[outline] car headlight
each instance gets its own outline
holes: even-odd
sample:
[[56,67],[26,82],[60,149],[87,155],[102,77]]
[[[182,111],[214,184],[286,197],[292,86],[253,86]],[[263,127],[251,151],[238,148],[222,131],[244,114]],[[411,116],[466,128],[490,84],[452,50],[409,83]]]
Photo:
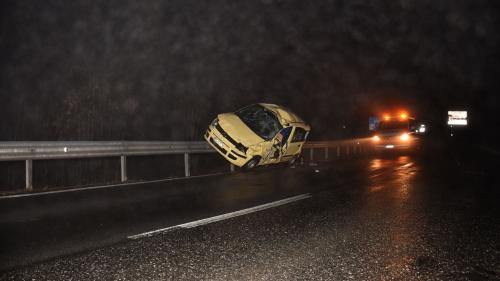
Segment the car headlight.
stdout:
[[378,135],[374,135],[372,139],[374,142],[379,142],[380,141],[380,137]]
[[211,126],[215,127],[216,126],[218,125],[218,120],[219,122],[218,118],[217,118],[213,120],[211,124]]
[[404,133],[400,136],[400,140],[405,142],[409,140],[410,138],[408,133]]

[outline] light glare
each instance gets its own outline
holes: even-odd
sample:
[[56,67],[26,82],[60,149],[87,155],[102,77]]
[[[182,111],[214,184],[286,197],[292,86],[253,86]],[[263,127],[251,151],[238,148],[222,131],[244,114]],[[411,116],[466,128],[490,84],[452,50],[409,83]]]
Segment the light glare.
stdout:
[[401,141],[408,141],[409,139],[409,135],[406,133],[402,134],[400,137]]

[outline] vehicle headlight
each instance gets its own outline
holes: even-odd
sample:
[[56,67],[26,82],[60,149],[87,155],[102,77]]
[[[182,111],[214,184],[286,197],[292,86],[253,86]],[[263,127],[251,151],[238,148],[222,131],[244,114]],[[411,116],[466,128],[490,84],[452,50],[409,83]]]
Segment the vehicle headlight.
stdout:
[[211,124],[211,126],[215,127],[216,126],[218,125],[218,120],[219,122],[218,118],[217,118],[213,120]]
[[374,135],[372,139],[374,142],[379,142],[380,141],[380,137],[378,135]]
[[408,141],[410,138],[408,133],[404,133],[400,136],[400,140],[403,141]]

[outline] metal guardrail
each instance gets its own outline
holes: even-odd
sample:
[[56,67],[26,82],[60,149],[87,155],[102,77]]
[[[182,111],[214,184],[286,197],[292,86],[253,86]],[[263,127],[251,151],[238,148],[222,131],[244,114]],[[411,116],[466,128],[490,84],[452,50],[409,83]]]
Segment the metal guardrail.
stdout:
[[[190,165],[189,154],[202,153],[215,153],[216,151],[205,142],[198,142],[192,141],[188,142],[154,141],[104,141],[86,142],[75,141],[73,142],[0,142],[0,161],[25,161],[25,173],[26,191],[30,193],[33,189],[33,160],[69,159],[93,158],[116,157],[120,157],[121,169],[121,182],[127,182],[127,157],[132,156],[163,155],[170,154],[184,154],[184,173],[185,177],[190,177]],[[342,141],[316,142],[307,142],[303,148],[309,150],[309,160],[314,159],[314,154],[315,150],[324,149],[324,159],[328,160],[332,147],[338,158],[344,148],[344,154],[348,155],[357,152],[357,146],[360,154],[362,150],[361,143],[355,140]],[[235,167],[231,164],[230,168],[233,172]]]
[[165,154],[200,153],[208,153],[213,152],[212,148],[205,142],[157,142],[135,141],[121,141],[113,142],[103,141],[101,142],[0,142],[0,161],[10,161],[32,159],[30,160],[53,159],[63,159],[86,158],[124,156],[154,155]]

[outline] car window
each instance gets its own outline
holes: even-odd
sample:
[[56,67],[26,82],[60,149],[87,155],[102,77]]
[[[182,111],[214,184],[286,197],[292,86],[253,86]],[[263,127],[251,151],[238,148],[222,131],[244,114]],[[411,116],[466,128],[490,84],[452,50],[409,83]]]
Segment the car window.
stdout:
[[408,122],[406,121],[381,121],[379,125],[379,130],[397,130],[408,129]]
[[281,144],[282,146],[286,144],[289,138],[290,134],[292,130],[292,127],[285,127],[287,128],[283,128],[280,132],[281,136],[282,134],[282,139]]
[[282,128],[282,127],[277,118],[273,113],[262,106],[257,104],[255,104],[236,111],[236,115],[253,131],[262,138],[266,140],[272,139]]
[[297,127],[295,130],[293,137],[291,142],[301,142],[305,141],[306,135],[306,130],[305,130],[302,128]]

